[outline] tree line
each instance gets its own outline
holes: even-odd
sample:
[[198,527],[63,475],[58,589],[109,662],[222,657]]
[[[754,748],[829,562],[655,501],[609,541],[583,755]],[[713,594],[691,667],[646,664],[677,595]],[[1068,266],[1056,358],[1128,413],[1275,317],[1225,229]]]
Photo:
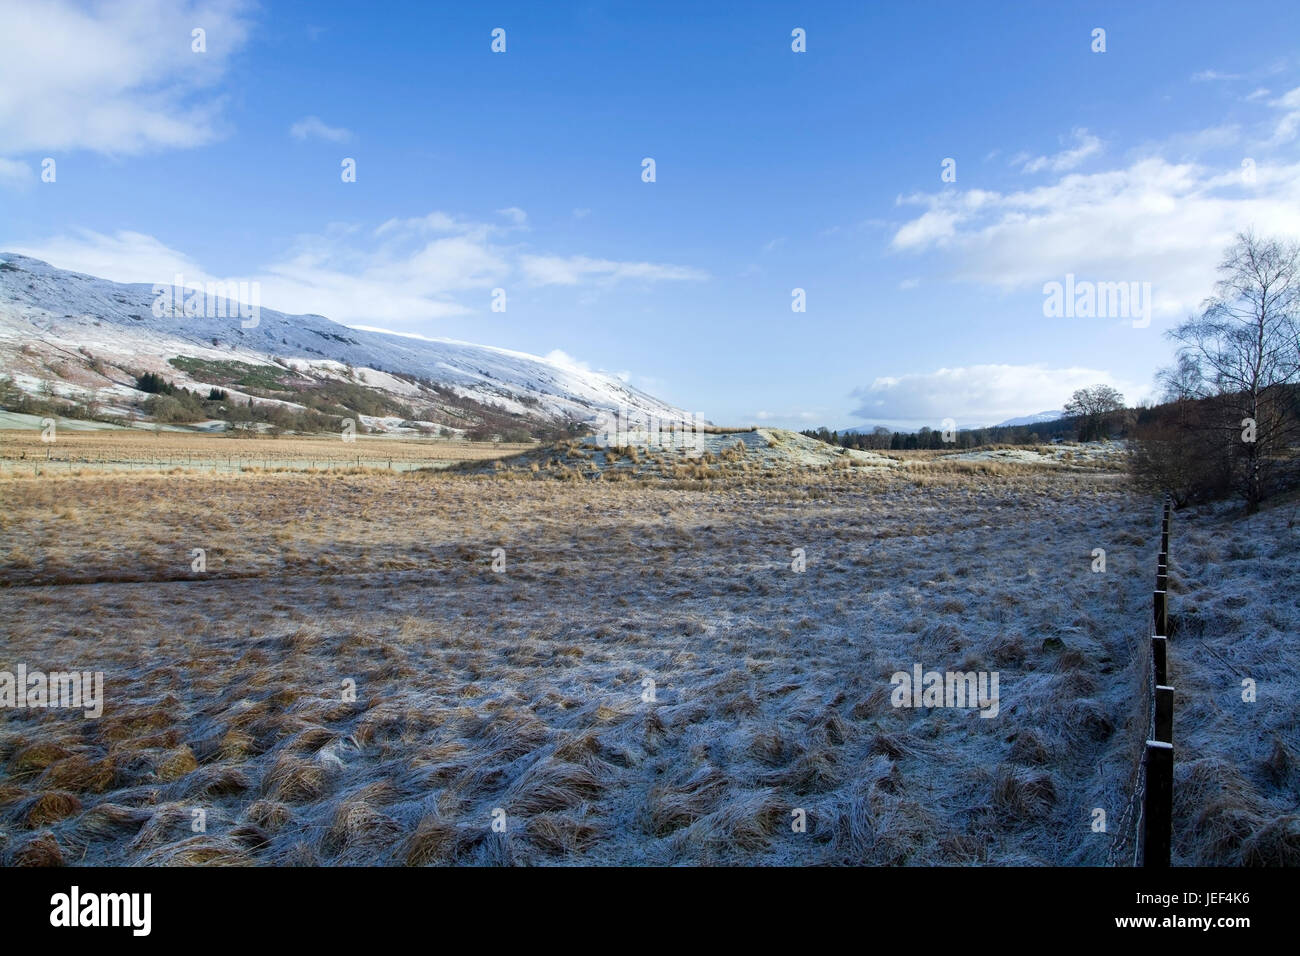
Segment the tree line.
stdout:
[[1261,238],[1248,232],[1239,234],[1219,265],[1219,279],[1198,315],[1190,317],[1167,334],[1177,345],[1174,364],[1158,373],[1165,401],[1136,430],[1131,473],[1141,487],[1170,492],[1179,504],[1233,496],[1243,501],[1247,514],[1256,512],[1264,500],[1298,486],[1297,445],[1300,441],[1300,243]]

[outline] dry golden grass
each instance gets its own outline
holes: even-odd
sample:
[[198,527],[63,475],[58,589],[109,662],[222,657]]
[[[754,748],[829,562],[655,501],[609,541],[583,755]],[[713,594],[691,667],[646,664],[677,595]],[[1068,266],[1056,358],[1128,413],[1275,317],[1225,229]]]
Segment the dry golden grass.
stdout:
[[[1146,634],[1150,513],[1107,476],[949,470],[918,474],[846,467],[774,476],[607,482],[435,473],[98,476],[0,481],[0,609],[8,629],[0,665],[104,671],[107,703],[98,721],[61,711],[12,711],[0,736],[0,862],[213,865],[608,863],[841,863],[1102,862],[1109,844],[1089,832],[1081,807],[1119,805],[1126,797],[1132,651]],[[1005,702],[996,721],[962,711],[894,709],[887,676],[915,661],[942,669],[1000,668]],[[1276,856],[1291,831],[1269,818],[1278,834],[1248,852]],[[1112,575],[1089,573],[1092,547],[1106,546]],[[207,571],[191,570],[191,549],[207,551]],[[806,572],[792,571],[791,549],[806,549]],[[1272,762],[1286,776],[1294,758],[1283,748]],[[794,809],[806,812],[807,832],[790,829]],[[193,810],[206,811],[206,831],[192,830]],[[504,549],[504,572],[493,571],[494,549]]]
[[290,436],[286,437],[215,435],[182,432],[104,429],[80,431],[61,429],[53,442],[44,443],[36,430],[0,430],[0,475],[31,477],[38,474],[59,476],[79,470],[88,473],[107,470],[191,470],[212,471],[319,470],[363,467],[377,469],[422,467],[464,461],[481,461],[519,453],[535,446],[526,444],[388,438],[363,434],[346,443],[337,435]]

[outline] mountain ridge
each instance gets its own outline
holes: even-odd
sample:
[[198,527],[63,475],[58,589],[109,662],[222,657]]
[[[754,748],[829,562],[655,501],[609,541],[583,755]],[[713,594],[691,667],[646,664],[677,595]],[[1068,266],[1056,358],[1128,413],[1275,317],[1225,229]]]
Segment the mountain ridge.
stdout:
[[[614,376],[502,347],[344,326],[318,314],[296,315],[251,305],[220,295],[204,299],[198,315],[185,312],[187,291],[168,284],[120,283],[59,268],[41,260],[0,251],[0,367],[29,395],[46,388],[64,399],[80,395],[123,411],[141,399],[133,377],[146,371],[162,375],[179,388],[224,390],[241,400],[305,408],[291,397],[278,396],[274,388],[247,388],[229,380],[248,366],[281,369],[273,373],[243,376],[264,383],[293,383],[287,395],[317,391],[340,393],[346,383],[383,392],[389,405],[431,416],[414,421],[463,434],[494,419],[530,430],[583,427],[618,409],[668,422],[690,421],[688,412],[626,384]],[[360,415],[371,429],[400,432],[402,415]]]

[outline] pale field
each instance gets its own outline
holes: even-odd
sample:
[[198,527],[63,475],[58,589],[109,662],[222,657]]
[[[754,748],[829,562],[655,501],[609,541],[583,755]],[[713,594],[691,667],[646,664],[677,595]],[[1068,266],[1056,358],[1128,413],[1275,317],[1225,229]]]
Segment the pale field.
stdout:
[[270,436],[242,437],[162,431],[103,429],[80,431],[64,428],[56,431],[54,442],[43,442],[40,430],[0,430],[0,475],[26,476],[57,475],[123,470],[135,472],[179,469],[196,471],[325,470],[358,467],[404,470],[467,461],[479,461],[519,453],[533,445],[421,439],[398,439],[361,435],[347,443],[338,435]]
[[[1117,475],[945,470],[902,476],[867,468],[795,472],[762,480],[588,482],[515,474],[284,474],[49,477],[0,481],[0,613],[5,623],[0,669],[103,670],[108,703],[97,721],[66,711],[12,710],[0,728],[0,857],[5,863],[210,864],[1039,864],[1103,864],[1121,835],[1144,718],[1141,689],[1159,506],[1128,494]],[[997,670],[1001,711],[988,720],[967,709],[891,707],[889,675],[919,663],[927,670]],[[1108,809],[1110,833],[1089,828],[1096,807]],[[1091,571],[1095,547],[1107,549],[1106,573]],[[206,550],[206,572],[191,570],[193,548]],[[206,812],[206,833],[192,832],[193,810]],[[794,548],[806,550],[806,571],[792,570]],[[491,568],[495,548],[504,549],[504,572]],[[356,702],[344,700],[344,681],[356,681]],[[807,818],[806,832],[791,829],[796,809]]]

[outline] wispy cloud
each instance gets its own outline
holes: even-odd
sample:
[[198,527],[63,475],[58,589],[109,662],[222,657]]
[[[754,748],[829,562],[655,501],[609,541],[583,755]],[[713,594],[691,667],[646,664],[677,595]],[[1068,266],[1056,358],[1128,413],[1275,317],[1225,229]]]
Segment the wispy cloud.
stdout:
[[1300,131],[1300,86],[1269,103],[1283,114],[1277,120],[1269,144],[1275,146],[1289,143],[1296,139],[1297,135]]
[[502,216],[509,220],[515,227],[522,228],[526,226],[527,222],[527,213],[522,209],[515,206],[510,207],[497,210],[497,214]]
[[1102,141],[1082,128],[1076,128],[1070,133],[1075,146],[1052,155],[1031,158],[1026,154],[1021,154],[1011,160],[1012,165],[1019,166],[1023,172],[1032,174],[1045,170],[1055,173],[1067,172],[1076,168],[1086,159],[1101,152],[1103,147]]
[[538,285],[576,285],[586,281],[617,282],[626,280],[657,281],[700,281],[708,278],[708,273],[690,267],[644,262],[624,262],[580,256],[547,256],[525,255],[521,257],[522,272],[531,283]]
[[881,377],[851,393],[859,401],[852,414],[865,422],[903,427],[936,426],[947,417],[963,425],[988,425],[1048,408],[1061,407],[1075,389],[1103,383],[1119,389],[1131,403],[1147,396],[1148,387],[1119,381],[1105,371],[1082,367],[1053,368],[1043,364],[1018,365],[991,364],[937,369],[930,372]]
[[307,116],[293,123],[290,128],[290,135],[299,140],[317,139],[337,143],[344,143],[351,140],[353,134],[346,128],[329,126],[316,116]]
[[[249,5],[241,0],[202,0],[198,2],[81,4],[58,0],[43,0],[38,12],[25,2],[0,2],[0,148],[10,155],[30,152],[85,149],[114,154],[132,154],[157,149],[196,147],[222,135],[222,98],[213,91],[244,44],[250,30]],[[193,52],[191,35],[193,29],[204,29],[205,52]]]
[[36,242],[4,242],[7,250],[41,259],[61,268],[127,283],[170,282],[177,273],[202,281],[215,280],[193,259],[167,246],[155,237],[134,231],[120,231],[110,235],[86,229],[77,229],[67,234]]
[[0,187],[17,188],[24,188],[35,182],[35,176],[30,166],[25,162],[14,160],[10,160],[0,157]]
[[[460,219],[437,210],[425,216],[391,219],[370,230],[354,224],[335,224],[323,234],[300,234],[282,254],[238,279],[260,282],[265,306],[287,312],[321,314],[340,322],[409,330],[423,322],[487,310],[491,289],[515,282],[542,285],[605,287],[623,281],[657,282],[707,279],[707,273],[684,266],[581,257],[564,257],[529,254],[499,238],[520,227],[518,216],[507,226]],[[128,231],[106,234],[83,229],[39,241],[4,243],[7,248],[51,262],[57,266],[125,282],[165,282],[180,273],[199,282],[214,279],[197,261],[152,236]]]
[[1227,81],[1237,80],[1241,78],[1240,74],[1227,73],[1218,71],[1211,69],[1207,69],[1199,72],[1192,75],[1191,79],[1195,82],[1204,82]]

